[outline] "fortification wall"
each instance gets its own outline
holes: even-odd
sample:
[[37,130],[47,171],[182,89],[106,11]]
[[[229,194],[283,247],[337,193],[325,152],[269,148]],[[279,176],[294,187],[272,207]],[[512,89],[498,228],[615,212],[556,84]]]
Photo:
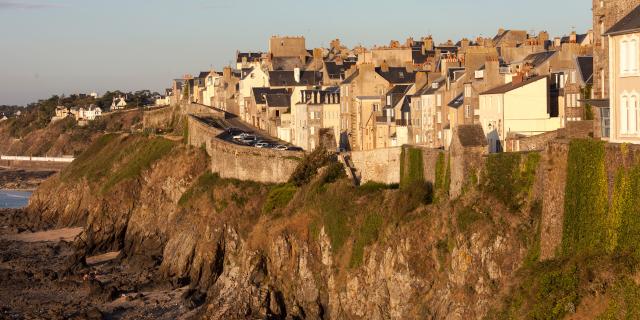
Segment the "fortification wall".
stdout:
[[208,141],[214,138],[223,133],[223,130],[213,127],[203,122],[198,116],[194,115],[188,115],[188,144],[195,147],[200,147],[207,144]]
[[363,151],[355,151],[351,152],[352,161],[361,176],[361,183],[365,183],[370,181],[388,184],[396,184],[400,182],[400,163],[402,148],[400,147],[394,147],[396,148],[379,149]]
[[177,107],[165,107],[160,109],[145,111],[143,113],[143,124],[144,128],[158,128],[165,129],[169,128],[172,124],[173,118]]
[[215,138],[207,141],[206,148],[208,153],[211,157],[211,168],[212,172],[217,173],[223,178],[227,178],[265,183],[286,183],[304,156],[303,152],[282,151],[267,149],[262,149],[237,145]]
[[[560,251],[563,235],[563,227],[565,215],[565,196],[568,176],[570,145],[570,140],[558,140],[550,143],[548,148],[543,154],[542,172],[537,173],[542,175],[542,191],[543,203],[541,233],[541,260],[555,258]],[[640,145],[610,144],[605,144],[603,161],[606,173],[606,183],[608,202],[611,206],[613,192],[616,179],[622,169],[640,165]]]

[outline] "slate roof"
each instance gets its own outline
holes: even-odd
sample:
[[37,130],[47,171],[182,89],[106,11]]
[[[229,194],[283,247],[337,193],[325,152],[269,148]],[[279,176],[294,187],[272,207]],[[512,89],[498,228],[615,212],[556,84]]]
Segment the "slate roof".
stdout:
[[298,57],[274,57],[271,62],[273,70],[292,70],[296,68],[300,68],[304,67],[306,62],[302,60]]
[[547,77],[546,75],[540,75],[542,76],[537,76],[521,82],[520,83],[516,83],[512,82],[495,88],[491,89],[480,94],[480,95],[495,94],[502,94],[522,87],[540,80]]
[[252,90],[256,105],[257,104],[265,104],[266,102],[265,96],[271,94],[286,94],[288,90],[284,89],[274,89],[267,87],[254,87]]
[[387,72],[383,72],[381,67],[377,67],[376,72],[392,84],[413,83],[415,82],[415,72],[407,72],[406,68],[402,67],[389,67]]
[[476,124],[474,125],[458,125],[456,130],[458,139],[463,147],[483,147],[488,145],[486,138],[481,125]]
[[356,79],[359,74],[359,70],[357,70],[354,72],[348,77],[343,81],[343,84],[347,84],[351,83]]
[[410,89],[411,85],[396,85],[393,87],[387,92],[386,96],[391,96],[391,105],[389,106],[393,107],[397,105],[403,97],[405,97],[407,91]]
[[576,58],[579,71],[584,83],[588,84],[592,84],[593,82],[593,57],[591,56],[580,56]]
[[623,18],[605,33],[605,35],[616,35],[635,32],[640,32],[640,4],[626,16]]
[[294,76],[294,71],[269,71],[269,80],[270,86],[297,86],[320,85],[322,82],[322,72],[314,71],[300,71],[300,83],[296,82]]
[[523,61],[523,62],[527,62],[531,64],[535,67],[536,67],[547,61],[550,58],[558,52],[556,51],[544,51],[546,52],[541,52],[528,55]]
[[[587,38],[587,34],[577,34],[576,37],[576,41],[577,43],[581,43]],[[570,36],[565,36],[561,38],[561,43],[569,43],[570,39]]]
[[448,105],[449,107],[458,108],[464,103],[464,98],[463,93],[461,93],[453,99]]
[[291,94],[285,93],[278,93],[276,94],[267,94],[266,97],[266,102],[268,107],[290,107],[291,105]]
[[198,78],[204,79],[212,72],[210,71],[202,71],[201,73],[200,71]]
[[241,71],[241,79],[243,80],[252,72],[254,68],[252,67],[248,68],[242,68]]
[[326,62],[325,63],[325,69],[329,78],[332,79],[339,79],[337,80],[344,78],[345,72],[347,70],[352,66],[355,65],[355,62],[347,61],[349,62],[343,62],[342,65],[338,65],[335,61],[328,61]]

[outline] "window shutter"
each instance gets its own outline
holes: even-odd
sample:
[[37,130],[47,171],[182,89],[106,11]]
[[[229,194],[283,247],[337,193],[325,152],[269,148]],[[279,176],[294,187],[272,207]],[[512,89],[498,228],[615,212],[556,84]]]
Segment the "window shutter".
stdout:
[[626,40],[621,42],[620,49],[620,62],[619,60],[620,68],[620,72],[623,74],[627,73],[628,69],[628,54],[627,50],[628,46],[627,47],[628,42]]

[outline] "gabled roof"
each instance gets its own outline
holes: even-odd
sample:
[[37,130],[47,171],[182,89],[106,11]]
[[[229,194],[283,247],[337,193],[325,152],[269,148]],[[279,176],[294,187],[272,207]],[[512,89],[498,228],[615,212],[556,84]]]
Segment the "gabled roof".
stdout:
[[576,58],[578,69],[582,78],[583,82],[587,84],[592,84],[593,82],[593,57],[591,56],[580,56]]
[[291,94],[285,93],[278,93],[276,94],[267,94],[266,97],[266,103],[268,107],[290,107],[291,105]]
[[[576,37],[576,43],[581,43],[587,38],[587,34],[577,34]],[[569,43],[570,39],[570,36],[565,36],[561,38],[561,43]]]
[[286,94],[288,90],[284,89],[274,89],[267,87],[253,87],[252,90],[253,96],[256,104],[265,104],[266,102],[265,96],[271,94]]
[[623,34],[627,33],[640,32],[640,4],[626,16],[623,18],[606,32],[605,35],[616,35]]
[[248,68],[242,68],[241,71],[241,80],[243,80],[252,72],[254,68],[252,67]]
[[491,89],[480,94],[480,95],[497,94],[502,94],[525,86],[538,81],[542,79],[548,77],[544,75],[540,75],[542,76],[537,76],[521,82],[517,83],[512,82],[495,88]]
[[386,95],[387,97],[391,96],[391,102],[390,106],[395,107],[400,101],[400,100],[404,98],[407,92],[411,87],[411,85],[395,85],[388,91]]
[[294,71],[269,71],[269,80],[270,86],[299,86],[320,85],[322,82],[322,72],[314,71],[300,71],[300,82],[295,82]]
[[[414,96],[429,95],[433,94],[441,87],[441,83],[446,79],[443,77],[439,77],[439,78],[435,80],[431,83],[418,90]],[[434,89],[434,84],[438,85]]]
[[200,72],[198,77],[197,78],[205,79],[211,72],[212,71],[203,71],[201,72]]
[[458,95],[450,102],[448,104],[449,107],[458,108],[464,103],[464,98],[463,93],[461,93]]
[[382,68],[378,67],[374,70],[386,80],[392,84],[413,83],[415,82],[415,72],[409,72],[403,67],[389,67],[387,71],[382,71]]

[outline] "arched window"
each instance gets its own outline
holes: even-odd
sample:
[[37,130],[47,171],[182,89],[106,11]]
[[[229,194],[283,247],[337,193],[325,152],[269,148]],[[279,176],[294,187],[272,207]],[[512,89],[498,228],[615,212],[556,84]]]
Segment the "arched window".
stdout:
[[633,128],[630,132],[636,134],[640,132],[640,127],[639,123],[640,117],[639,95],[636,93],[635,95],[631,95],[629,98],[629,103],[630,111],[633,115],[633,117],[632,124]]
[[628,132],[628,99],[627,95],[623,95],[621,96],[620,105],[620,133],[623,134],[627,134]]

